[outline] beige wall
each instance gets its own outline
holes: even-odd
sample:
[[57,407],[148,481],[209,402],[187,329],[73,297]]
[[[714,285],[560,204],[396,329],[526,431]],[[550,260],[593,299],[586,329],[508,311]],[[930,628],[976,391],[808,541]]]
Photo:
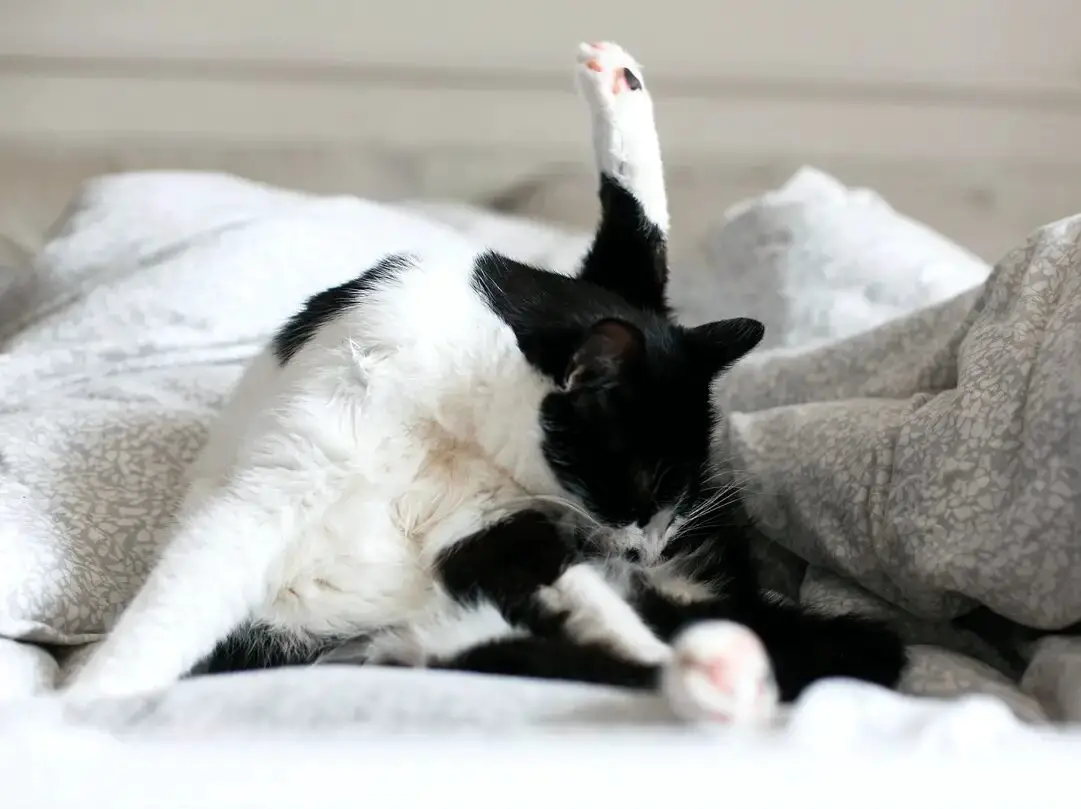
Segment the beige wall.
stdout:
[[[507,0],[87,0],[0,0],[0,142],[79,144],[160,143],[218,146],[378,149],[427,157],[424,179],[412,191],[478,196],[561,163],[581,167],[587,159],[584,117],[572,90],[568,63],[579,38],[615,38],[643,59],[659,103],[660,129],[670,165],[707,169],[741,191],[771,181],[801,162],[819,163],[853,182],[872,182],[957,237],[986,242],[993,230],[1020,229],[1081,204],[1081,62],[1081,4],[1075,0],[648,0],[548,0],[529,4]],[[454,172],[458,152],[491,156],[491,161],[473,159],[470,176]]]
[[664,105],[663,119],[669,149],[753,153],[797,150],[805,153],[1026,158],[1081,161],[1081,7],[1075,0],[597,0],[550,0],[529,4],[498,0],[183,0],[3,0],[0,4],[0,91],[18,101],[15,116],[4,115],[0,128],[21,133],[57,130],[94,134],[183,133],[268,138],[376,138],[398,143],[520,141],[559,150],[578,143],[578,119],[567,67],[574,43],[585,36],[621,40],[645,61]]

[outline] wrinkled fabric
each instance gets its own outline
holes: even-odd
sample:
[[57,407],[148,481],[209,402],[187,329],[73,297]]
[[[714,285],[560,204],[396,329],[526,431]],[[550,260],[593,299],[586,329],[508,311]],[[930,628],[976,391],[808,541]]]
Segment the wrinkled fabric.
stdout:
[[[1081,215],[1046,226],[1002,260],[982,286],[852,338],[793,356],[773,356],[735,368],[720,387],[720,402],[728,417],[721,447],[725,457],[752,480],[745,493],[748,509],[766,536],[808,563],[856,584],[920,622],[947,623],[981,610],[1026,628],[1055,632],[1081,620]],[[1081,688],[1076,651],[1061,659],[1062,676]],[[837,588],[824,587],[815,596],[822,604],[844,599]],[[1065,706],[1076,699],[1045,683],[1040,688]],[[1041,664],[1043,671],[1054,669],[1046,644]],[[1032,658],[1028,645],[1015,644],[1018,656]]]

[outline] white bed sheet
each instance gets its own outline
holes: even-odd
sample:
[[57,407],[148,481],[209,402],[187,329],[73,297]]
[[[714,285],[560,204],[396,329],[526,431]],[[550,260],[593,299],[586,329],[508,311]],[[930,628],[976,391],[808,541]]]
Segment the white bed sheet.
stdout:
[[382,807],[519,805],[626,806],[693,804],[744,805],[982,807],[1077,806],[1073,772],[1081,758],[1081,733],[1040,729],[1020,723],[1003,704],[985,695],[949,701],[910,698],[859,683],[825,682],[807,691],[780,728],[753,733],[678,725],[658,699],[603,688],[446,673],[327,666],[323,669],[248,674],[186,682],[156,697],[74,705],[47,698],[0,708],[0,783],[5,784],[5,806],[164,807],[268,807],[362,802]]

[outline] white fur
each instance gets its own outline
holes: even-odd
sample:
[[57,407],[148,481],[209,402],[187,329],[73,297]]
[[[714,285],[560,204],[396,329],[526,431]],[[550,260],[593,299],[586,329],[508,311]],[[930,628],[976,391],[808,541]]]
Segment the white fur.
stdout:
[[679,635],[673,643],[673,654],[662,675],[662,690],[676,715],[688,722],[759,727],[769,725],[777,715],[779,704],[779,693],[773,677],[771,663],[761,642],[751,630],[736,623],[724,621],[710,621],[696,624]]
[[[617,44],[608,41],[580,45],[579,50],[577,75],[579,86],[591,112],[595,158],[598,169],[616,180],[639,201],[646,216],[666,234],[669,228],[669,215],[660,146],[655,123],[652,99],[645,84],[643,72],[637,61]],[[631,91],[624,84],[620,92],[615,91],[619,72],[628,67],[642,82],[642,89]]]
[[659,664],[669,659],[671,652],[669,646],[657,638],[635,611],[601,574],[597,569],[589,565],[581,564],[569,567],[551,587],[543,589],[540,595],[542,602],[553,611],[565,611],[569,617],[566,626],[568,633],[581,641],[598,643],[607,646],[619,656],[647,664]]
[[363,658],[367,664],[391,663],[423,668],[433,660],[448,659],[466,650],[491,641],[526,635],[524,631],[510,627],[496,607],[487,602],[472,606],[449,605],[445,610],[434,612],[427,620],[414,622],[404,627],[384,631],[375,636],[364,649]]

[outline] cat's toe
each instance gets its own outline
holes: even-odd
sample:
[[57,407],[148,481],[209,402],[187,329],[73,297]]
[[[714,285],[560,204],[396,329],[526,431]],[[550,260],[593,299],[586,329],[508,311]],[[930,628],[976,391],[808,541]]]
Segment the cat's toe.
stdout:
[[726,621],[710,621],[696,624],[680,634],[673,643],[673,654],[663,673],[662,688],[674,712],[685,721],[751,726],[766,726],[773,720],[778,708],[779,698],[770,660],[762,643],[754,633],[742,625]]
[[641,67],[633,57],[616,43],[602,42],[581,43],[578,55],[579,79],[591,100],[595,102],[609,102],[625,91],[637,91],[645,89]]

